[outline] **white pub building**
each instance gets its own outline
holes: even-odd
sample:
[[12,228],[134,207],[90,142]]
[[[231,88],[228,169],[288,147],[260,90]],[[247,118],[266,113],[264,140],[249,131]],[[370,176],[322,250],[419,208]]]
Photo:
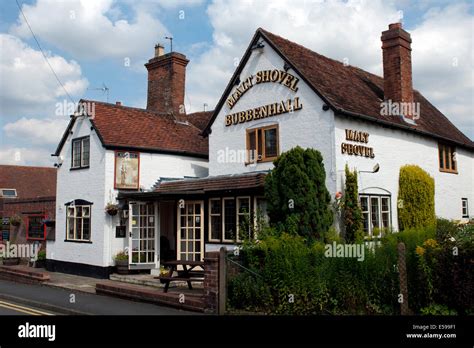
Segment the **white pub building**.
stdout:
[[[264,179],[278,155],[297,146],[317,149],[323,155],[327,187],[332,196],[343,190],[345,164],[359,172],[360,203],[363,211],[365,232],[370,236],[376,227],[398,230],[397,203],[399,170],[402,165],[417,164],[435,179],[435,210],[438,217],[459,220],[472,218],[474,144],[412,86],[411,36],[396,22],[381,34],[384,78],[321,55],[262,29],[258,29],[213,112],[187,114],[183,112],[186,57],[176,52],[164,54],[161,46],[156,47],[155,57],[148,62],[148,109],[141,109],[83,100],[88,116],[73,116],[55,154],[58,160],[56,240],[47,242],[48,269],[104,277],[113,272],[113,255],[125,250],[129,253],[129,269],[158,269],[161,260],[202,260],[206,251],[235,246],[240,241],[242,221],[253,217],[258,210],[265,212]],[[105,211],[107,204],[118,204],[115,216]]]

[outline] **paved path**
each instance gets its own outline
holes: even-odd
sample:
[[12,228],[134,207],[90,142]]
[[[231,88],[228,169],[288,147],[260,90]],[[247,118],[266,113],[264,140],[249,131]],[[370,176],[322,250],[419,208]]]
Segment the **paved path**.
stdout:
[[[82,314],[105,315],[191,315],[196,313],[150,304],[131,301],[72,290],[39,285],[24,284],[2,280],[0,280],[0,301],[11,302],[64,314]],[[4,311],[10,311],[6,307]]]

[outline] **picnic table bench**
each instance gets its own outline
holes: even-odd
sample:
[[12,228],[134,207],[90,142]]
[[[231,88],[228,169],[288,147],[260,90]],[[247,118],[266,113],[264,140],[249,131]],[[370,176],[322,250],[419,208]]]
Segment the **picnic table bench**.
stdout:
[[[171,268],[167,276],[162,276],[156,277],[165,283],[164,291],[165,293],[168,291],[170,283],[174,281],[186,281],[190,290],[193,290],[191,281],[200,282],[204,282],[204,271],[202,270],[204,267],[204,262],[200,261],[173,260],[175,261],[168,261],[161,263],[165,266]],[[178,266],[182,266],[182,270],[178,270]],[[199,266],[201,270],[196,269]],[[175,271],[177,275],[174,276]]]

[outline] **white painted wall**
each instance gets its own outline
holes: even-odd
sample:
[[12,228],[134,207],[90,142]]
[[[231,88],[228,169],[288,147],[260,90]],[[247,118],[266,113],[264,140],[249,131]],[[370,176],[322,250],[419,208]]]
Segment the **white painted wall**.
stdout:
[[[147,153],[140,153],[140,186],[146,190],[150,190],[160,178],[204,177],[208,175],[208,164],[207,159],[203,159],[165,154]],[[104,254],[104,265],[113,265],[113,256],[124,249],[128,244],[128,238],[115,238],[115,226],[119,224],[119,216],[112,217],[107,217],[111,220],[109,224],[105,226],[106,233],[109,237],[107,243]],[[114,190],[114,151],[106,150],[106,164],[105,177],[106,201],[104,205],[110,201],[114,202],[119,190]]]
[[[294,92],[281,84],[269,82],[255,85],[242,96],[231,110],[225,103],[215,120],[211,128],[212,132],[209,136],[209,175],[237,174],[255,171],[269,170],[274,167],[271,162],[260,163],[256,165],[246,165],[241,162],[218,161],[219,150],[246,151],[246,129],[275,124],[279,124],[279,139],[280,153],[286,151],[299,145],[304,148],[315,148],[322,153],[327,176],[326,183],[330,192],[335,192],[336,183],[334,151],[334,116],[332,110],[322,111],[323,102],[291,68],[289,73],[299,78],[298,91]],[[225,115],[289,99],[299,96],[303,109],[293,112],[225,127]],[[262,52],[254,51],[240,74],[241,81],[261,70],[278,69],[283,70],[284,62],[280,57],[267,43]]]
[[[116,202],[118,191],[114,189],[114,151],[104,149],[96,133],[90,130],[91,124],[88,119],[78,119],[73,128],[73,135],[69,136],[63,147],[61,154],[64,158],[64,164],[58,169],[57,186],[56,215],[56,241],[47,241],[47,258],[51,259],[99,266],[103,267],[113,265],[113,256],[128,245],[128,238],[115,238],[115,226],[120,223],[119,216],[112,217],[106,214],[104,208],[108,202]],[[205,177],[208,173],[208,164],[206,159],[165,154],[140,153],[140,186],[148,190],[161,178]],[[75,199],[83,199],[93,202],[91,213],[91,237],[92,243],[85,243],[65,242],[66,232],[66,210],[64,204]],[[75,138],[90,135],[90,169],[70,170],[71,164],[71,140]]]
[[[382,193],[382,189],[389,191],[391,195],[392,225],[394,229],[398,229],[397,203],[399,171],[401,166],[408,164],[416,164],[429,173],[435,179],[435,211],[438,216],[450,219],[461,219],[462,215],[461,206],[461,198],[468,198],[472,216],[472,205],[474,201],[473,174],[473,168],[474,158],[473,153],[457,146],[458,174],[439,172],[438,149],[438,144],[436,140],[409,132],[382,127],[373,123],[340,116],[336,116],[336,144],[337,190],[342,192],[344,185],[344,170],[346,162],[351,170],[355,168],[359,171],[371,171],[377,162],[380,166],[379,173],[359,173],[359,192],[372,193]],[[358,143],[345,140],[345,129],[359,130],[370,134],[368,143],[360,145],[373,147],[375,156],[373,159],[345,154],[341,154],[341,142],[356,144]]]
[[[104,180],[106,161],[105,152],[96,133],[90,130],[91,124],[89,119],[78,118],[72,130],[73,134],[69,136],[62,149],[60,155],[64,157],[64,161],[57,173],[56,214],[56,241],[47,241],[47,259],[103,266],[103,251],[106,238],[103,232],[108,219],[104,211],[104,195],[105,191]],[[94,203],[91,209],[91,235],[92,243],[66,242],[66,210],[65,203],[77,199],[83,199]],[[90,167],[86,169],[71,170],[71,143],[74,138],[90,135]]]

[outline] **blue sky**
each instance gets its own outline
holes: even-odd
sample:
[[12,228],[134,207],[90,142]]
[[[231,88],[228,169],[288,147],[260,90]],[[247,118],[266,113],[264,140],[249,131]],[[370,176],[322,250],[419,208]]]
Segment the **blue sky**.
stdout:
[[[361,0],[345,1],[304,0],[282,1],[248,0],[187,0],[119,0],[85,1],[19,0],[31,26],[59,77],[75,101],[84,98],[106,101],[106,94],[94,88],[109,86],[109,102],[121,101],[124,105],[144,107],[146,103],[146,70],[143,65],[153,54],[153,45],[161,41],[169,51],[169,42],[163,37],[172,34],[174,50],[185,54],[190,60],[187,70],[186,107],[192,111],[201,110],[205,102],[212,109],[220,96],[255,30],[260,26],[334,59],[348,59],[350,64],[381,75],[380,33],[391,23],[402,19],[404,28],[412,34],[414,86],[455,123],[467,136],[474,137],[473,113],[473,35],[472,31],[473,15],[472,3],[463,1],[365,1]],[[67,114],[57,112],[57,105],[68,100],[47,65],[21,16],[15,1],[5,1],[0,4],[0,41],[2,50],[0,54],[0,164],[50,165],[52,161],[49,154],[53,152],[68,120]]]

